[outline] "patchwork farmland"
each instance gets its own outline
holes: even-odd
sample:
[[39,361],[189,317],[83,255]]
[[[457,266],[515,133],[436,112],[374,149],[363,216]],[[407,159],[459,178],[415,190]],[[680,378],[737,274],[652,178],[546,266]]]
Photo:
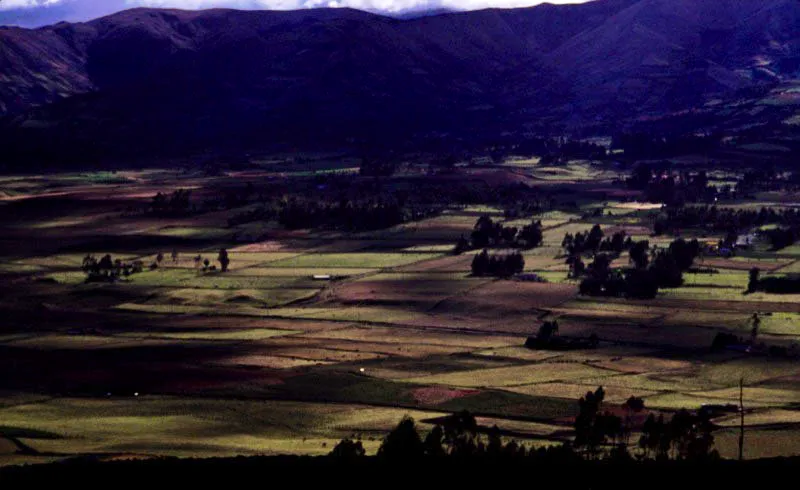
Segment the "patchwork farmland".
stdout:
[[[460,168],[458,176],[491,187],[517,183],[556,197],[551,209],[527,210],[510,217],[499,204],[443,204],[434,214],[380,229],[345,230],[340,227],[286,227],[273,216],[262,217],[257,190],[226,206],[160,216],[146,211],[156,194],[191,188],[193,203],[221,200],[233,190],[266,188],[268,192],[303,195],[286,181],[313,189],[344,174],[328,173],[321,156],[308,172],[276,176],[264,162],[262,172],[214,174],[157,170],[14,177],[0,180],[0,310],[0,395],[0,464],[52,461],[83,454],[104,458],[257,454],[327,454],[341,437],[359,436],[370,454],[403,415],[412,415],[425,431],[444,415],[465,409],[475,414],[482,429],[496,425],[532,448],[571,440],[578,397],[603,385],[607,406],[619,408],[631,396],[643,398],[646,413],[669,414],[678,410],[739,403],[739,384],[742,379],[748,439],[746,458],[800,454],[800,368],[795,347],[800,338],[800,295],[748,290],[749,270],[758,266],[762,279],[795,274],[800,266],[800,250],[795,246],[773,252],[761,242],[731,257],[709,255],[698,257],[679,287],[661,288],[653,299],[580,295],[580,280],[571,277],[562,244],[565,235],[586,232],[598,224],[606,236],[619,232],[667,248],[674,236],[650,236],[662,206],[613,195],[617,173],[584,160],[553,168],[523,158],[495,166]],[[523,251],[524,271],[515,278],[474,277],[471,266],[479,248],[452,254],[459,237],[469,236],[481,215],[519,228],[534,220],[542,221],[542,245]],[[142,271],[112,282],[88,281],[82,260],[89,254],[145,264]],[[523,345],[546,322],[556,321],[561,338],[597,338],[596,348],[530,349]],[[749,337],[754,313],[759,317],[758,343],[789,354],[773,355],[711,347],[719,333]],[[738,412],[721,412],[714,417],[716,447],[725,458],[737,456]],[[446,187],[451,176],[432,177],[410,171],[387,180],[395,189],[411,190],[422,178]],[[732,201],[731,206],[761,206],[767,195]],[[681,237],[718,240],[723,237],[689,229]],[[217,256],[225,248],[230,262],[223,273]],[[330,159],[330,170],[348,167],[348,163]],[[623,253],[614,263],[626,268],[629,254]]]

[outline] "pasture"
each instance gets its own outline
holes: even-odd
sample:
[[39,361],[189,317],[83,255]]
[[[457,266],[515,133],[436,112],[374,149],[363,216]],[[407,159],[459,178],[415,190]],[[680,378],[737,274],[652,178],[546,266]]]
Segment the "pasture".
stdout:
[[[582,160],[558,167],[542,166],[538,159],[515,159],[493,169],[468,168],[463,175],[501,182],[527,182],[536,189],[568,188],[568,203],[544,211],[507,219],[498,204],[453,205],[433,216],[377,230],[347,232],[329,227],[286,229],[272,219],[239,223],[228,218],[259,208],[253,202],[189,215],[161,217],[141,211],[157,192],[191,188],[193,200],[213,200],[226,190],[351,169],[352,160],[308,161],[293,171],[283,159],[260,162],[263,172],[230,172],[220,176],[150,170],[0,178],[4,259],[0,265],[0,366],[6,374],[0,382],[0,464],[35,463],[83,455],[107,458],[170,456],[204,457],[243,454],[326,454],[342,436],[360,436],[368,452],[375,452],[384,434],[405,414],[412,415],[426,432],[436,418],[464,408],[474,412],[482,426],[498,425],[530,447],[569,440],[578,397],[601,385],[607,390],[607,406],[617,408],[631,396],[642,397],[648,412],[669,414],[681,408],[696,409],[705,404],[738,403],[739,379],[743,379],[748,438],[747,457],[800,454],[800,364],[796,359],[737,352],[710,352],[716,333],[750,336],[752,313],[761,314],[759,341],[789,349],[800,340],[800,296],[747,291],[749,269],[757,265],[763,277],[797,272],[800,250],[796,245],[773,253],[763,247],[733,258],[705,256],[696,264],[715,273],[687,272],[681,287],[662,289],[654,300],[581,297],[576,280],[569,278],[561,239],[600,224],[607,236],[621,230],[665,247],[672,237],[649,237],[659,204],[604,197],[618,173]],[[485,214],[510,227],[543,220],[543,246],[524,251],[525,270],[547,282],[471,276],[471,264],[477,250],[452,255],[459,236],[469,237],[477,218]],[[546,320],[558,320],[562,337],[598,337],[598,348],[563,351],[526,349],[522,344]],[[113,282],[88,282],[81,265],[87,253],[127,261],[142,260],[145,270]],[[724,457],[735,455],[735,416],[726,413],[715,420],[718,446]],[[230,269],[223,273],[217,258],[221,248],[228,250]],[[628,267],[627,256],[620,256],[614,267]],[[755,201],[735,203],[744,208],[760,204]],[[197,255],[216,267],[205,268]],[[164,261],[151,269],[160,252]]]

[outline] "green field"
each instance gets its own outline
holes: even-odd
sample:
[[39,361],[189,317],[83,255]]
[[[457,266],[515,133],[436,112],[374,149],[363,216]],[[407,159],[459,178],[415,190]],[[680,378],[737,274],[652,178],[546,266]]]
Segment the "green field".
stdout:
[[[706,254],[694,264],[717,273],[684,273],[682,287],[662,288],[653,300],[580,296],[577,279],[568,279],[563,235],[587,232],[598,223],[607,235],[620,230],[659,247],[669,247],[674,235],[651,236],[660,207],[620,184],[618,167],[580,160],[544,167],[537,157],[512,159],[500,165],[461,167],[439,181],[435,197],[460,184],[503,199],[451,203],[426,218],[376,230],[353,232],[332,225],[286,228],[272,216],[228,223],[261,207],[319,191],[318,182],[337,183],[325,196],[339,200],[338,186],[360,193],[378,184],[364,176],[331,177],[330,173],[356,168],[353,158],[332,155],[280,156],[254,158],[253,169],[211,177],[200,172],[144,171],[74,173],[55,177],[0,177],[0,199],[5,199],[0,224],[8,237],[0,242],[8,258],[0,264],[0,366],[7,375],[0,384],[0,465],[47,462],[85,454],[100,458],[169,456],[198,457],[267,454],[327,454],[341,437],[359,435],[369,453],[375,453],[383,436],[405,414],[415,417],[424,435],[437,418],[465,408],[475,413],[481,426],[498,425],[530,448],[570,441],[578,398],[602,385],[608,393],[604,407],[616,413],[630,396],[642,397],[648,413],[668,417],[678,409],[739,402],[739,381],[743,379],[748,435],[764,447],[748,446],[749,457],[798,454],[800,375],[796,353],[800,335],[800,296],[746,292],[750,267],[759,266],[762,277],[800,272],[800,244],[774,252],[761,242],[729,259]],[[471,263],[479,248],[452,255],[459,236],[469,237],[478,218],[484,214],[506,227],[543,221],[543,246],[523,251],[525,273],[534,273],[546,282],[471,276]],[[200,209],[185,216],[161,217],[135,210],[145,209],[155,193],[178,188],[191,189],[199,206],[250,184],[265,191],[238,206]],[[114,282],[89,282],[80,264],[87,253],[100,257],[107,253],[128,262],[141,259],[146,270]],[[598,348],[528,349],[522,345],[546,321],[558,321],[561,339],[598,338]],[[504,219],[508,189],[527,189],[544,202],[542,212]],[[761,320],[754,352],[742,348],[711,352],[711,342],[719,332],[750,338],[753,312]],[[734,413],[715,417],[717,445],[724,457],[735,455]],[[380,183],[418,199],[415,189],[432,177],[412,169]],[[787,197],[771,192],[724,203],[739,209],[758,209]],[[711,174],[716,184],[738,181],[736,169]],[[57,190],[64,206],[31,206]],[[684,238],[721,238],[725,234],[684,229]],[[224,274],[217,259],[220,249],[227,248],[231,266]],[[207,257],[216,270],[203,271],[192,258]],[[622,252],[612,267],[629,268],[628,254]],[[18,454],[15,439],[35,450]],[[513,250],[505,244],[490,247],[493,254]],[[165,254],[162,265],[149,271],[159,252]],[[588,250],[582,258],[588,266],[593,254]]]

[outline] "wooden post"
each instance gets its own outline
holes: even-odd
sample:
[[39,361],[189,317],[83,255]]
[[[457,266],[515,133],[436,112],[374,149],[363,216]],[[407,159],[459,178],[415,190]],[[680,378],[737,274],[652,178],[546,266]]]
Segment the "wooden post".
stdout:
[[744,435],[744,416],[743,393],[743,378],[740,378],[740,407],[739,405],[740,413],[740,424],[739,447],[739,460],[742,461],[743,459]]

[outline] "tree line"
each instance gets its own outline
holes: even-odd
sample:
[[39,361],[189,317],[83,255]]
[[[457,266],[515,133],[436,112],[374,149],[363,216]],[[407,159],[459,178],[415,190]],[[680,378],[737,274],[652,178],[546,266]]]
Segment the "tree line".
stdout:
[[543,233],[541,220],[532,220],[530,224],[524,226],[520,229],[514,226],[504,226],[498,222],[494,222],[490,216],[484,215],[478,218],[468,239],[461,235],[455,246],[453,252],[457,255],[469,250],[491,247],[499,247],[525,249],[529,249],[541,246],[543,239]]
[[[700,246],[696,239],[689,241],[677,238],[666,249],[650,248],[648,240],[636,242],[629,251],[629,263],[633,266],[625,270],[610,267],[614,258],[611,254],[601,253],[596,255],[593,262],[578,276],[583,278],[579,287],[580,294],[598,296],[626,297],[637,299],[653,299],[661,288],[674,288],[683,285],[683,272],[690,269],[695,259],[700,253]],[[577,274],[577,263],[572,262],[573,276]]]
[[[114,282],[119,279],[129,277],[135,274],[142,273],[145,269],[144,261],[138,259],[129,262],[121,259],[114,259],[111,254],[105,254],[99,260],[92,254],[88,254],[82,260],[81,269],[86,275],[85,282]],[[194,268],[203,272],[217,271],[217,267],[211,264],[210,260],[199,254],[193,258]],[[221,272],[227,272],[231,261],[227,249],[221,248],[218,253],[217,258]],[[162,252],[158,252],[147,268],[152,271],[159,269],[164,263],[165,257]],[[174,248],[171,254],[171,263],[176,266],[179,262],[179,252]]]
[[733,197],[730,187],[718,190],[715,186],[709,184],[709,178],[705,171],[692,172],[684,171],[678,172],[672,171],[670,162],[666,162],[656,165],[643,163],[636,166],[626,181],[628,187],[643,191],[648,201],[681,207],[685,202],[713,202],[718,199],[727,199]]
[[[644,400],[631,396],[622,406],[623,416],[604,410],[605,392],[601,386],[594,391],[590,391],[578,400],[578,413],[573,423],[574,437],[572,442],[538,449],[530,448],[514,440],[504,442],[502,432],[496,425],[488,429],[479,427],[474,415],[466,410],[446,416],[423,437],[413,419],[407,416],[384,438],[377,452],[377,458],[386,460],[421,461],[425,459],[451,458],[458,459],[548,460],[557,463],[572,463],[588,459],[602,459],[619,461],[648,460],[680,460],[701,461],[718,459],[719,455],[715,449],[710,410],[702,409],[696,412],[681,409],[669,420],[649,414],[644,423],[633,454],[630,450],[635,416],[645,410]],[[330,453],[330,457],[345,460],[356,460],[367,455],[361,441],[353,436],[341,440]]]
[[503,278],[508,278],[523,271],[525,264],[524,258],[520,252],[516,251],[511,253],[489,255],[487,248],[475,256],[471,264],[472,275],[477,277],[486,276],[491,276]]
[[716,232],[738,232],[771,224],[776,224],[791,227],[800,226],[800,211],[792,208],[778,209],[771,207],[763,207],[758,210],[746,209],[721,208],[716,206],[687,206],[683,207],[670,207],[658,216],[654,224],[654,233],[658,235],[678,232],[682,229],[698,228]]

